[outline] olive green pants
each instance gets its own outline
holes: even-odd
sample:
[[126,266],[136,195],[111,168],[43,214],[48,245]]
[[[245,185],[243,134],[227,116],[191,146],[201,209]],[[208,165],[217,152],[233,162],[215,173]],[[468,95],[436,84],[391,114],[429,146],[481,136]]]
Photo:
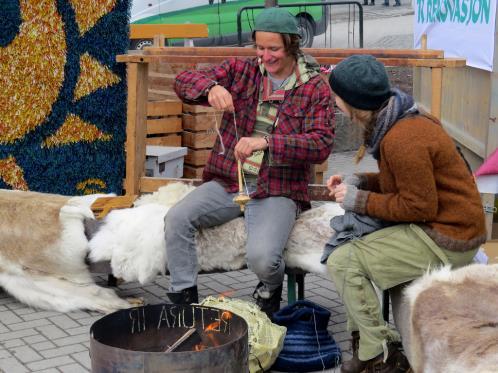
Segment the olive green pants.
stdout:
[[394,226],[377,231],[338,247],[329,257],[327,261],[328,270],[344,303],[347,314],[347,326],[349,331],[360,331],[359,358],[364,361],[373,358],[383,352],[387,354],[387,343],[400,340],[399,333],[388,326],[382,317],[379,299],[372,284],[373,282],[380,290],[385,290],[405,282],[411,281],[423,275],[428,269],[448,264],[455,268],[465,265],[471,262],[476,253],[477,249],[465,252],[452,252],[441,248],[434,243],[421,228],[414,224],[403,224]]

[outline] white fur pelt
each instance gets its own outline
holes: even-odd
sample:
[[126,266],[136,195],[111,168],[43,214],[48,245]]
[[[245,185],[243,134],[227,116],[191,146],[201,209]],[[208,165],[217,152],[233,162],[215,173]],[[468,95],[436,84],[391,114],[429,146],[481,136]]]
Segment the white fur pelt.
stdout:
[[498,372],[498,265],[473,264],[456,270],[445,267],[427,274],[408,287],[405,293],[408,298],[410,309],[409,325],[410,331],[410,362],[415,373],[460,373],[464,372],[483,373]]
[[[194,187],[183,184],[171,184],[161,188],[154,194],[141,197],[135,204],[134,208],[113,211],[106,216],[104,225],[89,243],[90,251],[89,259],[94,262],[110,260],[113,274],[127,281],[137,281],[144,283],[150,281],[159,273],[163,272],[167,263],[164,235],[164,217],[171,206],[191,191]],[[284,255],[286,266],[294,268],[300,268],[306,271],[326,275],[326,266],[319,263],[324,244],[330,237],[332,233],[329,223],[331,217],[343,214],[344,210],[335,203],[329,203],[305,212],[298,218],[289,239]],[[198,233],[196,239],[199,264],[202,271],[221,270],[234,270],[242,268],[245,264],[245,248],[246,234],[243,218],[238,218],[220,226],[203,230]]]
[[0,286],[20,301],[31,306],[65,312],[86,309],[107,313],[130,306],[127,302],[121,299],[111,290],[100,287],[95,284],[84,262],[88,251],[88,242],[85,236],[83,222],[84,218],[93,219],[93,213],[89,208],[98,195],[82,197],[68,197],[41,193],[5,190],[0,190]]

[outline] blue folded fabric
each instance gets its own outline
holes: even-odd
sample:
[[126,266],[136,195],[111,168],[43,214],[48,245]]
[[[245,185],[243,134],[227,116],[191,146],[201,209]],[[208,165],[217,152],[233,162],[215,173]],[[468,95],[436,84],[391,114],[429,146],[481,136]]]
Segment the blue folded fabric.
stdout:
[[273,323],[287,327],[287,332],[284,341],[284,345],[272,369],[284,372],[307,372],[325,369],[329,369],[341,363],[341,351],[332,337],[328,332],[327,328],[331,313],[324,308],[312,302],[304,300],[300,300],[283,308],[273,315]]

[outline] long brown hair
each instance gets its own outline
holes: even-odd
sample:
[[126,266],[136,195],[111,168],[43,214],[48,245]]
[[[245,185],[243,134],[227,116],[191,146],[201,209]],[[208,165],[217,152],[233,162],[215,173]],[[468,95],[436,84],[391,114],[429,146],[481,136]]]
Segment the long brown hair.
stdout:
[[355,156],[355,163],[359,163],[365,154],[366,146],[373,133],[376,123],[378,115],[380,111],[384,106],[376,110],[366,110],[358,109],[353,107],[343,100],[342,100],[346,110],[350,116],[351,121],[361,127],[363,136],[363,143],[358,150]]

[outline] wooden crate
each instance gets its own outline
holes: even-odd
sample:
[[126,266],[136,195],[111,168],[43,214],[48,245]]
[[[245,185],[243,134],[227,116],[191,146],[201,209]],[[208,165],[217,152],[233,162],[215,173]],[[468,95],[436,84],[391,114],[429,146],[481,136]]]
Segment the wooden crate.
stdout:
[[182,136],[182,146],[185,146],[189,148],[197,149],[201,149],[212,148],[216,139],[217,135],[215,131],[203,131],[197,132],[183,131]]
[[216,127],[221,125],[223,113],[207,106],[183,104],[183,122],[182,145],[188,147],[188,152],[185,158],[185,165],[190,166],[186,171],[185,177],[200,177],[202,174],[202,167],[206,164],[212,148],[217,137]]
[[150,64],[148,75],[148,96],[149,100],[163,99],[178,100],[178,98],[174,90],[174,82],[177,75],[181,72],[187,70],[192,70],[196,68],[196,63],[166,63],[159,61],[157,61]]
[[197,167],[185,164],[183,170],[183,177],[185,178],[198,179],[202,178],[202,175],[204,167],[205,166]]
[[208,159],[211,152],[211,149],[195,149],[189,148],[184,160],[185,164],[187,164],[193,166],[202,166],[206,164]]
[[178,100],[159,100],[157,101],[149,101],[147,104],[147,120],[146,124],[147,128],[147,132],[146,145],[175,146],[181,146],[182,141],[181,137],[182,127],[182,103]]
[[183,118],[183,129],[191,131],[201,131],[212,130],[220,126],[222,118],[222,114],[214,112],[212,113],[197,114],[185,113],[184,111]]
[[170,135],[160,136],[155,136],[147,137],[146,141],[146,145],[170,146],[182,146],[182,139],[181,135],[175,134]]
[[313,166],[314,174],[313,183],[316,184],[325,184],[323,183],[327,181],[325,180],[324,179],[324,175],[326,172],[328,168],[328,161],[326,161],[321,164]]

